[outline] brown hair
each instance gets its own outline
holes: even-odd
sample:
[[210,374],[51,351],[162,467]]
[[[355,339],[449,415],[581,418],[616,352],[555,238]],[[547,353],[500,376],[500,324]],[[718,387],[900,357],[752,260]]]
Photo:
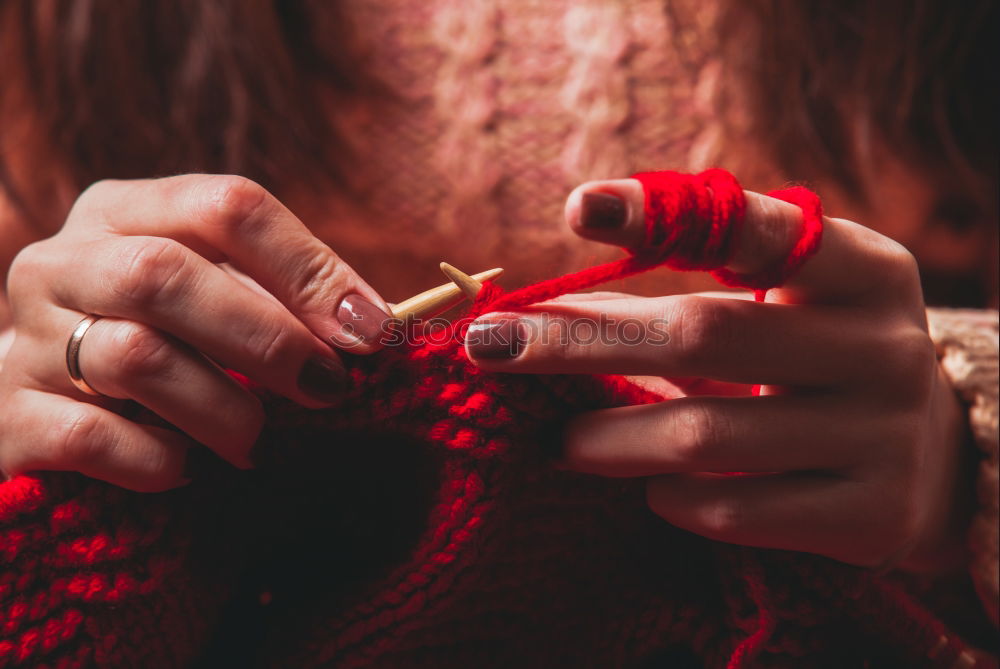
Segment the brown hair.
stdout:
[[[334,0],[0,0],[0,190],[26,214],[50,204],[53,185],[79,190],[98,179],[156,176],[188,171],[243,173],[273,189],[289,173],[322,189],[339,184],[346,145],[331,122],[331,106],[358,95],[385,92],[362,65],[364,57]],[[932,166],[965,192],[945,204],[947,221],[981,221],[997,226],[998,79],[995,0],[718,0],[717,32],[724,67],[722,103],[746,112],[748,137],[764,139],[789,178],[808,181],[830,176],[849,193],[865,199],[856,129],[864,126],[899,155],[922,167]],[[668,13],[683,5],[706,7],[696,0],[663,0]],[[988,289],[996,295],[996,268]]]
[[850,194],[863,199],[867,194],[856,175],[860,160],[855,133],[860,126],[889,145],[890,149],[922,166],[939,165],[953,172],[995,219],[1000,81],[996,65],[998,3],[993,0],[843,0],[829,1],[775,0],[724,0],[718,17],[717,28],[728,76],[722,78],[741,92],[722,101],[746,107],[750,136],[765,138],[778,164],[797,179],[831,177]]
[[335,3],[327,0],[8,0],[0,4],[3,122],[22,119],[20,134],[4,133],[0,163],[0,181],[10,199],[27,213],[38,197],[24,173],[43,176],[47,170],[60,169],[77,190],[100,178],[144,177],[191,171],[240,173],[268,184],[286,169],[333,176],[338,166],[331,158],[340,142],[330,122],[329,104],[370,86],[356,59],[359,55]]
[[[19,111],[32,119],[32,137],[48,146],[11,147],[17,139],[5,132],[3,158],[16,152],[47,153],[45,170],[54,157],[78,189],[99,178],[160,175],[185,171],[235,172],[269,183],[289,168],[336,172],[330,157],[339,140],[329,121],[329,102],[375,85],[358,64],[360,52],[334,1],[315,0],[0,0],[0,82],[4,124]],[[853,166],[858,162],[851,133],[859,113],[891,147],[927,164],[947,165],[970,181],[987,181],[976,190],[995,192],[1000,83],[996,66],[997,3],[992,0],[837,0],[722,0],[717,25],[730,83],[744,83],[738,104],[748,106],[751,136],[767,138],[778,162],[798,178],[830,175],[854,195],[865,195]],[[0,159],[0,185],[14,191],[10,163]]]

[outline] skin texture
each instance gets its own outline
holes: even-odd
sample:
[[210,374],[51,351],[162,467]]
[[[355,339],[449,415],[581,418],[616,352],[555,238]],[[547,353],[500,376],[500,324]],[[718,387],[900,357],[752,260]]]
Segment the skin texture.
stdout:
[[[916,569],[940,568],[957,560],[965,498],[956,486],[962,466],[961,409],[942,375],[927,331],[916,261],[904,247],[882,235],[844,219],[826,219],[822,248],[785,287],[769,292],[768,303],[695,295],[643,298],[629,296],[567,297],[520,313],[484,314],[476,324],[518,319],[526,340],[515,358],[477,357],[477,348],[466,345],[471,357],[484,369],[517,373],[616,373],[674,378],[689,396],[661,404],[596,411],[577,420],[567,430],[563,466],[605,476],[647,476],[649,506],[673,524],[721,541],[818,553],[871,568],[901,561]],[[641,240],[643,197],[639,182],[629,179],[584,184],[569,197],[566,208],[567,223],[581,236],[623,246],[634,246]],[[797,207],[749,191],[747,221],[731,270],[753,272],[784,256],[793,244],[800,223]],[[667,343],[651,329],[639,344],[604,341],[583,345],[557,337],[580,321],[599,321],[602,317],[648,324],[666,323]],[[628,203],[624,227],[590,229],[581,225],[580,204],[584,192],[616,193]],[[750,397],[749,384],[764,384],[761,397]],[[715,475],[709,472],[744,472],[742,476]]]
[[[346,382],[335,348],[365,354],[377,348],[352,336],[336,318],[344,299],[362,298],[387,311],[380,297],[279,202],[257,184],[239,177],[191,175],[148,181],[99,182],[80,195],[59,234],[24,248],[10,268],[8,286],[15,337],[0,376],[0,469],[10,475],[37,469],[74,470],[139,491],[165,490],[182,484],[186,449],[196,443],[204,444],[237,467],[251,467],[248,454],[264,418],[258,401],[214,364],[231,368],[309,407],[328,406]],[[63,355],[67,334],[86,313],[104,316],[88,330],[80,352],[80,367],[89,384],[105,397],[86,396],[69,383]],[[126,399],[146,406],[185,433],[135,423],[121,414]],[[223,261],[240,270],[242,277],[224,270]]]
[[[539,346],[530,342],[517,359],[481,361],[484,367],[517,373],[610,372],[669,378],[689,396],[661,405],[598,412],[581,418],[566,434],[564,466],[606,476],[648,476],[650,507],[672,523],[720,540],[816,552],[866,567],[896,563],[922,570],[947,568],[960,558],[966,510],[960,473],[962,421],[956,400],[940,375],[926,327],[915,259],[902,246],[873,231],[842,219],[830,219],[821,251],[786,288],[771,292],[769,304],[695,295],[646,298],[612,293],[567,297],[524,314],[491,315],[489,319],[539,317],[542,311],[564,321],[600,316],[666,319],[670,340],[667,346]],[[299,381],[306,360],[321,359],[336,369],[336,344],[364,354],[375,347],[339,338],[338,306],[346,294],[358,294],[384,309],[382,298],[276,200],[253,182],[234,177],[191,175],[150,181],[101,182],[79,196],[60,232],[21,251],[8,274],[14,341],[0,378],[0,469],[11,475],[34,469],[75,470],[137,490],[162,490],[184,484],[184,451],[200,442],[242,468],[263,418],[255,399],[223,375],[207,358],[233,368],[310,407],[328,403],[302,391]],[[568,196],[567,230],[594,241],[628,246],[637,240],[642,188],[633,179],[586,183]],[[750,273],[783,255],[793,240],[799,210],[788,204],[749,192],[750,220],[732,269]],[[627,201],[628,223],[621,229],[588,230],[580,226],[580,201],[584,192],[616,193]],[[84,396],[69,383],[62,359],[68,333],[86,312],[104,315],[83,341],[80,366],[91,385],[109,397]],[[146,404],[182,432],[134,423],[123,411],[126,398]],[[761,398],[747,397],[751,383],[768,384]],[[742,471],[756,476],[718,477],[711,471]],[[440,257],[415,241],[413,254]],[[519,283],[518,264],[503,260]]]

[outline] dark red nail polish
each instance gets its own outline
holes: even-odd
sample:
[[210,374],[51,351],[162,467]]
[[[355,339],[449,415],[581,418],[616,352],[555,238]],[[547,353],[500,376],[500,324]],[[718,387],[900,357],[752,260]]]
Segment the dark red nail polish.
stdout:
[[627,209],[625,201],[619,196],[606,193],[585,193],[582,198],[580,216],[580,226],[589,229],[618,229],[625,226],[627,215]]
[[299,374],[298,385],[303,392],[321,402],[331,402],[340,397],[347,388],[347,374],[343,367],[335,360],[318,356],[314,356],[306,361]]
[[337,317],[340,321],[345,333],[353,336],[367,343],[376,343],[384,337],[393,318],[391,314],[387,313],[370,301],[358,295],[354,294],[344,298],[338,308]]
[[525,326],[518,320],[506,320],[492,323],[474,323],[469,326],[466,336],[466,345],[470,355],[475,359],[488,360],[513,359],[521,353],[527,341]]

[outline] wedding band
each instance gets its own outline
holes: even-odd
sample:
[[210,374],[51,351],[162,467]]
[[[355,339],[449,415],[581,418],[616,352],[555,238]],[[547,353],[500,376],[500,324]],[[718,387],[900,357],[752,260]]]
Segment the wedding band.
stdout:
[[71,381],[76,388],[89,395],[100,396],[101,394],[93,389],[86,381],[81,372],[79,362],[79,353],[83,338],[91,326],[101,318],[97,316],[88,315],[76,325],[69,339],[66,350],[66,363],[69,376]]

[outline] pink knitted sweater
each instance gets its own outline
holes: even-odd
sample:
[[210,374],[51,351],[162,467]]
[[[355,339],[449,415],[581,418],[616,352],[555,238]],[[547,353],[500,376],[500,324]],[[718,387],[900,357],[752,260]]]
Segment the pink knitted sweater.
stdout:
[[[537,273],[520,276],[515,284],[592,264],[602,253],[573,242],[559,222],[566,192],[581,181],[667,167],[693,171],[717,162],[737,169],[750,188],[757,182],[746,167],[719,159],[719,134],[706,104],[714,67],[705,50],[664,12],[662,0],[426,0],[344,0],[371,45],[375,68],[406,104],[389,109],[360,102],[339,117],[363,157],[356,186],[371,196],[361,203],[336,200],[313,209],[306,203],[292,205],[355,267],[391,300],[436,281],[436,257],[423,257],[410,243],[417,231],[428,253],[455,248],[455,237],[471,240],[447,260],[475,269],[499,264],[506,255],[517,254],[519,267],[537,267]],[[997,621],[997,314],[933,312],[928,317],[947,372],[970,409],[970,422],[981,461],[976,487],[981,509],[970,533],[974,554],[970,572],[987,614]],[[691,274],[669,277],[659,274],[631,289],[660,294],[715,286]],[[982,617],[975,600],[941,604],[960,623]],[[194,600],[184,613],[195,621],[203,607]],[[926,598],[933,607],[938,600],[930,587]],[[405,263],[405,273],[392,272],[392,267]]]

